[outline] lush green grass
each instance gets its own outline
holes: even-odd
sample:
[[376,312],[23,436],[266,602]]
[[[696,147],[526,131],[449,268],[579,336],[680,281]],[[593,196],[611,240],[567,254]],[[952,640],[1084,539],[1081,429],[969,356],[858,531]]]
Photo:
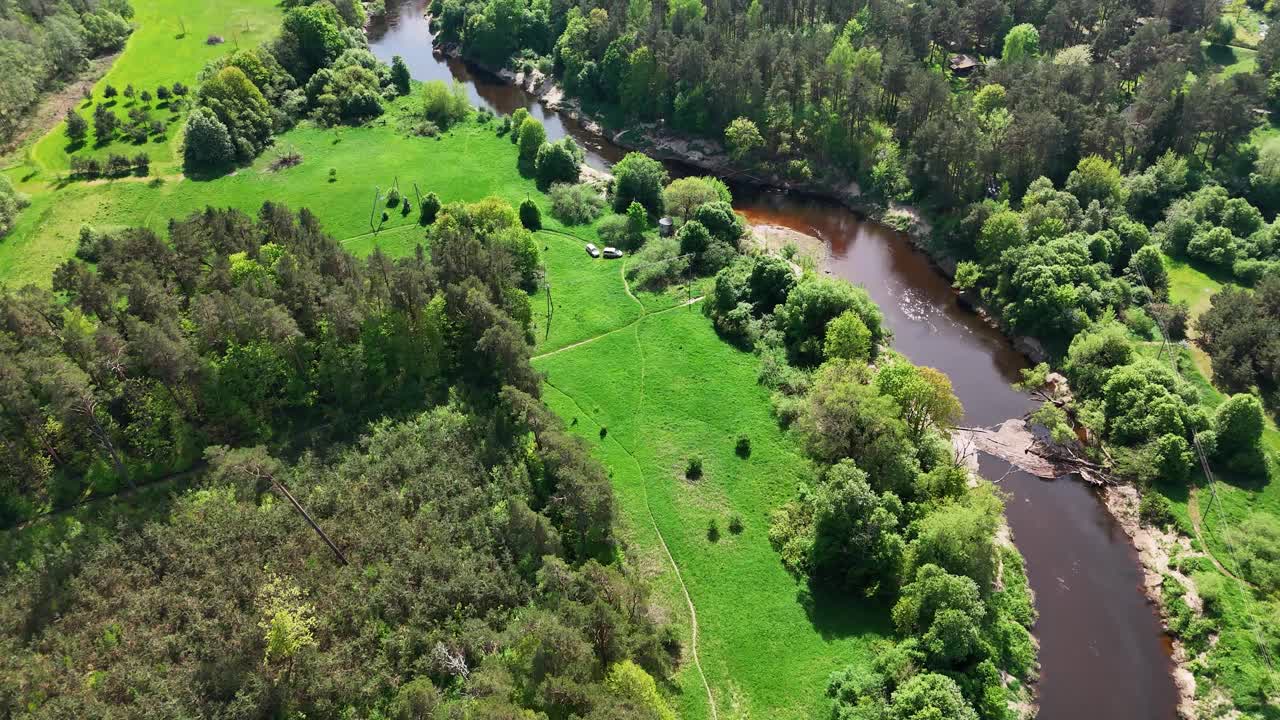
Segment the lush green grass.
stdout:
[[[1270,476],[1254,477],[1235,475],[1217,466],[1214,471],[1216,481],[1212,486],[1199,470],[1194,471],[1191,484],[1158,483],[1155,488],[1170,501],[1179,530],[1193,539],[1194,549],[1208,552],[1223,566],[1236,575],[1240,573],[1228,534],[1253,512],[1280,515],[1280,483],[1272,482]],[[1204,663],[1196,663],[1196,674],[1211,676],[1215,685],[1223,688],[1238,706],[1259,705],[1258,689],[1267,673],[1265,662],[1256,642],[1257,624],[1266,611],[1247,588],[1232,581],[1227,583],[1222,616],[1215,621],[1220,640],[1208,650]],[[1180,347],[1175,354],[1181,374],[1198,390],[1201,403],[1212,411],[1226,398],[1201,372],[1189,349]],[[1272,419],[1268,417],[1262,440],[1264,452],[1273,457],[1280,455],[1280,433]],[[1177,561],[1185,572],[1215,574],[1219,572],[1206,558],[1190,556]],[[1140,353],[1154,358],[1159,353],[1159,343],[1147,343],[1139,346]],[[1280,717],[1273,706],[1262,717]],[[1195,526],[1194,516],[1199,516],[1199,534]],[[1169,362],[1170,355],[1162,353],[1161,358]]]
[[[231,2],[183,2],[179,0],[133,0],[135,29],[123,53],[103,79],[95,85],[92,100],[81,105],[77,110],[91,123],[95,103],[108,102],[121,120],[127,120],[130,108],[144,106],[139,99],[131,101],[121,95],[109,101],[102,96],[105,86],[111,85],[121,92],[131,83],[139,93],[145,89],[154,94],[159,85],[171,86],[179,81],[194,89],[198,72],[211,60],[235,49],[252,47],[273,36],[278,28],[282,10],[276,0],[235,0]],[[148,107],[153,118],[166,124],[165,133],[139,145],[120,138],[105,146],[95,146],[91,135],[83,146],[72,144],[65,134],[65,124],[60,123],[32,147],[28,160],[29,168],[40,171],[47,180],[58,172],[68,169],[71,153],[103,157],[110,153],[148,153],[159,171],[173,165],[184,116],[173,112],[167,106],[153,99]],[[222,36],[226,43],[210,46],[205,40],[212,35]]]
[[[787,574],[766,537],[770,513],[789,499],[811,470],[793,440],[781,431],[771,413],[766,391],[756,383],[758,359],[721,341],[696,307],[662,310],[596,341],[538,359],[534,365],[547,374],[547,403],[592,442],[614,477],[627,525],[638,537],[651,522],[660,530],[683,576],[699,618],[701,661],[721,714],[745,709],[752,717],[813,718],[824,712],[823,686],[829,673],[845,664],[866,661],[869,641],[887,634],[885,608],[852,597],[813,598],[806,585]],[[684,681],[683,717],[706,717],[700,700]],[[703,459],[704,476],[695,482],[684,478],[685,463],[694,455]],[[733,452],[739,433],[751,438],[752,453],[744,460]],[[729,520],[739,515],[745,529],[739,536],[728,532]],[[708,538],[708,526],[714,519],[721,533],[717,542]],[[602,439],[598,427],[608,428]]]
[[1243,72],[1252,72],[1256,67],[1256,51],[1240,47],[1202,43],[1202,51],[1211,73],[1227,76]]
[[[269,168],[278,151],[270,149],[251,166],[215,180],[199,181],[181,178],[127,179],[72,184],[32,195],[32,203],[9,236],[0,241],[0,280],[15,284],[30,282],[47,285],[52,268],[73,253],[80,226],[85,222],[101,230],[144,225],[161,232],[171,217],[180,217],[207,206],[234,207],[255,213],[265,199],[313,210],[329,233],[348,242],[355,253],[370,252],[376,245],[396,254],[409,253],[424,235],[417,224],[416,206],[407,217],[380,204],[375,210],[375,226],[384,208],[390,217],[374,234],[369,226],[375,188],[385,192],[395,184],[416,203],[415,182],[422,193],[435,190],[444,202],[474,201],[494,194],[516,204],[527,196],[541,197],[532,182],[515,173],[516,149],[508,140],[496,136],[493,125],[463,124],[438,140],[405,136],[395,130],[393,117],[367,127],[324,129],[306,124],[277,138],[278,148],[294,148],[304,156],[302,164],[275,172]],[[329,182],[329,168],[337,169],[336,181]],[[392,111],[403,108],[409,100],[402,100]]]

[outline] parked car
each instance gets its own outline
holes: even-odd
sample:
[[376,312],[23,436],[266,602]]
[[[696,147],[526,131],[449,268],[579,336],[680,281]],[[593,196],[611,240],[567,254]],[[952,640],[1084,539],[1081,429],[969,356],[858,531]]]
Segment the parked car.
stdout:
[[598,258],[601,254],[599,250],[595,245],[591,243],[586,243],[585,249],[588,255],[593,258]]
[[610,259],[615,259],[623,257],[623,252],[611,246],[603,249],[603,257]]

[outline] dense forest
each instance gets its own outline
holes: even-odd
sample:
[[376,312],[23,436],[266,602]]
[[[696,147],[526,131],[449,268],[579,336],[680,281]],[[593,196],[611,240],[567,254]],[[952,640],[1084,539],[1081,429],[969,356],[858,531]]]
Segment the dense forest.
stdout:
[[[8,516],[79,493],[86,482],[130,485],[204,455],[210,465],[199,490],[176,499],[169,518],[102,537],[95,531],[67,538],[65,546],[6,556],[2,706],[38,717],[93,716],[146,705],[166,715],[244,717],[358,714],[408,718],[427,717],[451,683],[467,682],[470,717],[512,717],[523,706],[561,717],[661,717],[653,678],[667,676],[680,646],[649,610],[646,587],[615,562],[613,494],[602,469],[539,402],[540,383],[528,365],[528,298],[522,266],[538,255],[509,205],[488,202],[443,207],[431,228],[431,253],[393,261],[379,254],[357,261],[317,228],[312,214],[267,203],[257,217],[213,209],[170,224],[168,243],[144,229],[91,238],[82,250],[96,261],[96,272],[74,259],[57,270],[61,297],[31,288],[3,295],[5,462],[25,483],[5,489]],[[318,449],[363,429],[361,442],[287,460],[304,435]],[[296,499],[325,535],[318,538],[290,504]],[[86,677],[71,668],[98,667]]]

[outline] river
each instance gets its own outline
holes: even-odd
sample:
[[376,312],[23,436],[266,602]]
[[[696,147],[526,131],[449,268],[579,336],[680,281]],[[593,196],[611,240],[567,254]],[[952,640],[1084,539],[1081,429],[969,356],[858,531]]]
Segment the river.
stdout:
[[[1040,642],[1041,677],[1037,687],[1041,720],[1167,720],[1176,717],[1177,694],[1173,682],[1169,643],[1156,612],[1143,593],[1137,555],[1128,538],[1090,487],[1071,480],[1041,481],[993,458],[982,458],[981,472],[1010,494],[1006,515],[1024,558],[1040,617],[1034,630]],[[958,304],[947,280],[897,231],[865,220],[834,203],[781,192],[735,188],[735,207],[753,222],[777,224],[819,237],[828,244],[828,271],[865,287],[884,312],[894,336],[893,345],[916,363],[946,372],[965,408],[967,424],[988,426],[1022,415],[1034,406],[1031,398],[1010,388],[1027,363],[1004,336]],[[626,152],[583,128],[578,122],[546,109],[537,99],[459,61],[432,56],[430,31],[422,13],[426,0],[389,1],[387,21],[369,29],[370,48],[384,62],[400,54],[417,80],[460,80],[475,105],[506,114],[522,106],[543,123],[550,141],[570,135],[585,149],[588,165],[604,170]]]

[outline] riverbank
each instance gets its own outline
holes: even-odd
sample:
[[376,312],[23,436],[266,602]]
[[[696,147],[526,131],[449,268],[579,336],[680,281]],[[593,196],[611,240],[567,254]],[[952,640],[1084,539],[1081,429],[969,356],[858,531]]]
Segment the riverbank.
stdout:
[[[503,115],[523,107],[543,123],[551,141],[570,136],[585,150],[587,166],[604,169],[634,148],[671,160],[674,174],[722,172],[734,181],[734,206],[753,225],[773,225],[813,236],[825,243],[824,271],[865,287],[883,311],[896,348],[915,363],[934,367],[949,376],[965,410],[965,425],[989,427],[1026,415],[1035,405],[1029,396],[1011,388],[1027,365],[1025,348],[1016,351],[994,321],[962,303],[948,279],[954,267],[934,245],[931,230],[860,195],[850,185],[821,188],[737,173],[711,143],[689,140],[685,146],[609,131],[534,73],[491,73],[459,62],[457,49],[443,48],[433,56],[428,41],[432,36],[420,6],[405,5],[394,20],[371,34],[371,47],[380,58],[404,54],[416,80],[460,81],[474,104]],[[1082,483],[1041,481],[984,454],[981,473],[1011,494],[1006,510],[1041,611],[1038,626],[1042,675],[1038,688],[1041,720],[1062,720],[1087,715],[1098,720],[1167,720],[1175,715],[1176,695],[1161,621],[1142,591],[1142,576],[1133,546],[1094,492]],[[553,102],[567,114],[549,111],[545,103]],[[609,142],[616,137],[626,148]]]

